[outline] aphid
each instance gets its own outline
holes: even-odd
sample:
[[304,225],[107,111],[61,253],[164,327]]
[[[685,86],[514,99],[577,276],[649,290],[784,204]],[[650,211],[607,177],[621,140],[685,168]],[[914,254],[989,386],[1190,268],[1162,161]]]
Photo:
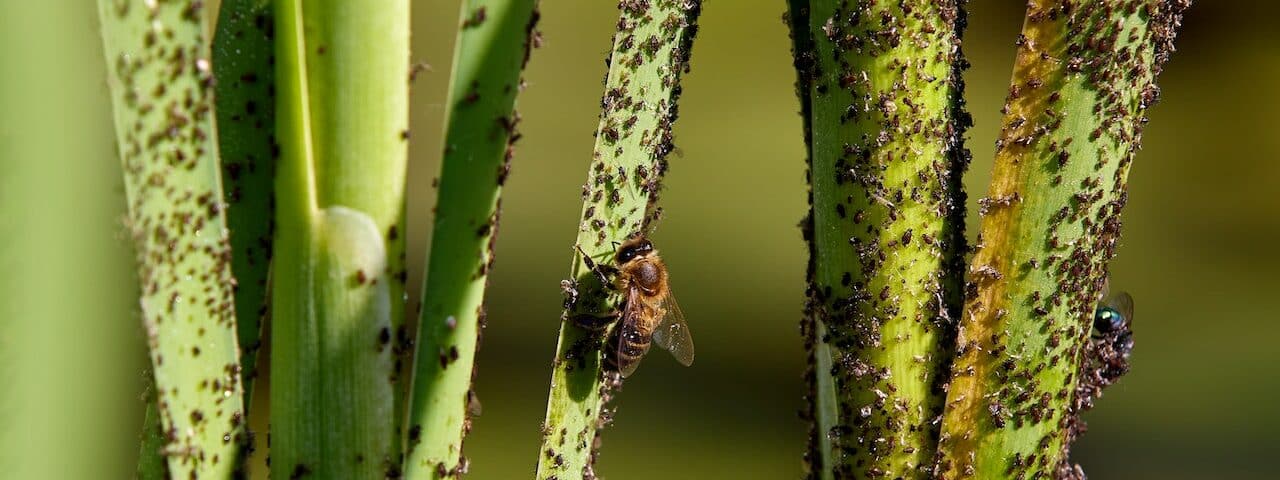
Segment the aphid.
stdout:
[[[694,358],[694,349],[689,331],[683,315],[670,291],[667,268],[650,241],[643,236],[637,236],[626,241],[618,247],[614,266],[598,265],[583,253],[584,262],[601,278],[602,284],[611,285],[624,294],[620,320],[613,328],[609,343],[612,347],[606,353],[606,361],[624,377],[631,375],[636,369],[652,343],[669,351],[683,365],[690,366]],[[607,273],[613,273],[613,282],[609,281]]]
[[579,292],[577,289],[577,283],[573,280],[561,280],[561,289],[565,298],[563,306],[566,310],[572,308],[577,302],[579,296]]

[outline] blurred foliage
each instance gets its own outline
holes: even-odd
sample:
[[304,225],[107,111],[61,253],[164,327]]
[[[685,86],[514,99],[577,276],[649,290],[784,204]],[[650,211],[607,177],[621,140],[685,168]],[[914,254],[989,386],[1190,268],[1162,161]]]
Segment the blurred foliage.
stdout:
[[130,243],[122,221],[126,205],[114,137],[96,2],[89,0],[3,3],[0,7],[0,133],[0,287],[0,463],[0,476],[7,478],[133,478],[143,409],[141,398],[147,360]]
[[[1280,5],[1262,2],[1200,0],[1187,14],[1175,54],[1161,78],[1163,101],[1154,108],[1131,178],[1124,237],[1113,270],[1113,285],[1137,298],[1135,368],[1090,412],[1090,430],[1073,452],[1093,478],[1269,478],[1279,417],[1266,399],[1280,393],[1280,354],[1273,344],[1280,331],[1270,300],[1280,288],[1280,260],[1270,245],[1280,232],[1280,135],[1280,92],[1271,86],[1280,74],[1280,49],[1273,22]],[[626,384],[615,424],[603,432],[604,450],[597,472],[612,480],[651,478],[797,478],[805,428],[799,419],[802,359],[799,329],[805,249],[795,226],[805,211],[803,147],[781,0],[719,0],[706,3],[675,132],[677,147],[661,201],[667,213],[653,237],[671,268],[673,284],[697,341],[699,362],[687,369],[657,354]],[[37,365],[47,383],[18,383],[21,392],[59,400],[38,412],[58,421],[16,423],[4,412],[0,432],[26,441],[0,459],[46,460],[60,468],[107,459],[88,471],[104,479],[131,476],[141,415],[142,332],[132,299],[118,216],[125,204],[116,169],[93,1],[28,4],[56,14],[0,15],[34,26],[65,22],[56,29],[3,29],[9,49],[1,49],[3,65],[44,65],[58,82],[22,80],[32,69],[4,68],[0,88],[14,99],[55,101],[53,108],[19,126],[7,120],[0,125],[0,138],[55,143],[62,148],[44,159],[82,162],[83,168],[40,167],[50,175],[11,176],[12,163],[31,158],[12,148],[0,149],[0,202],[23,202],[48,221],[77,221],[87,249],[70,256],[49,256],[57,283],[33,284],[32,296],[76,299],[57,311],[4,303],[0,349],[0,376],[8,385],[23,365]],[[533,53],[521,102],[523,134],[508,182],[476,386],[484,406],[466,445],[473,479],[526,478],[533,470],[562,303],[559,288],[569,256],[597,120],[605,55],[617,16],[613,2],[575,0],[543,3],[543,47]],[[435,193],[429,186],[439,167],[444,102],[456,26],[457,0],[415,4],[413,61],[432,65],[413,83],[408,266],[421,268]],[[965,40],[969,107],[976,124],[969,136],[975,160],[966,181],[974,201],[987,189],[1000,109],[1008,86],[1024,3],[1014,0],[973,0]],[[13,189],[19,178],[48,183],[47,198],[82,198],[95,209],[66,209]],[[36,349],[46,363],[9,363],[15,332],[44,332]],[[10,271],[22,256],[0,248],[0,266]],[[90,393],[99,400],[90,411],[79,399]],[[38,442],[43,437],[78,439],[73,443]],[[94,455],[72,457],[66,452],[92,448]],[[30,425],[35,433],[11,434]]]

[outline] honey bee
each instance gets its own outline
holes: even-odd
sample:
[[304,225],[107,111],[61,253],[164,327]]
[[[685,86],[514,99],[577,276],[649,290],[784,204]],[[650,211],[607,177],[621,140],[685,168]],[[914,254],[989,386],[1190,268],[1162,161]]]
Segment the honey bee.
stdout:
[[[613,266],[596,264],[583,252],[584,263],[600,277],[603,284],[610,285],[624,294],[620,317],[609,338],[606,363],[624,377],[632,375],[652,343],[668,351],[683,365],[690,366],[694,358],[694,348],[686,321],[671,292],[668,280],[668,270],[650,241],[641,235],[626,241],[618,247]],[[609,281],[608,273],[612,273],[613,280]]]

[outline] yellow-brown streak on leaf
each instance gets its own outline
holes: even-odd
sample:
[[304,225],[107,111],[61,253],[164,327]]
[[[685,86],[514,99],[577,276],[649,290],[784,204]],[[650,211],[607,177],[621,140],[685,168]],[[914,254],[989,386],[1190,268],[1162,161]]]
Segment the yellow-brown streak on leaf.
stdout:
[[[1018,200],[1007,205],[993,208],[984,213],[980,228],[981,240],[971,261],[966,281],[977,285],[977,297],[966,299],[957,337],[958,356],[953,368],[954,373],[950,389],[946,421],[973,426],[990,421],[984,404],[985,396],[981,381],[991,375],[989,362],[977,361],[977,357],[996,348],[991,340],[993,335],[999,335],[997,314],[1008,304],[1007,286],[1016,278],[1010,275],[1013,259],[1006,254],[1014,251],[1010,246],[1019,231],[1018,219],[1024,204]],[[1031,135],[1036,122],[1027,121],[1016,127],[1002,125],[1000,136],[1002,147],[997,149],[988,199],[1014,198],[1031,185],[1027,184],[1027,171],[1035,166],[1023,160],[1031,148],[1013,141],[1019,137]],[[1019,48],[1014,65],[1014,79],[1057,78],[1062,63],[1053,53],[1062,46],[1054,43],[1062,21],[1026,22],[1022,30],[1027,39]],[[1039,88],[1008,98],[1006,118],[1033,118],[1046,109],[1048,96],[1056,90],[1056,85],[1049,88]],[[978,448],[971,429],[968,435],[952,439],[954,458],[966,458]],[[1046,8],[1034,0],[1027,10]],[[1000,273],[998,279],[986,273],[991,271]],[[1040,60],[1041,54],[1050,55],[1046,60]]]

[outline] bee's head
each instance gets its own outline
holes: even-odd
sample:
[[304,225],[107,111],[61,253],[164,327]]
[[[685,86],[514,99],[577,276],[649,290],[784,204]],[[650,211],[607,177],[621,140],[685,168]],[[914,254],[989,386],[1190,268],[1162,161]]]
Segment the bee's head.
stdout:
[[616,262],[618,265],[622,265],[636,258],[647,255],[653,251],[652,243],[642,236],[628,240],[618,248]]

